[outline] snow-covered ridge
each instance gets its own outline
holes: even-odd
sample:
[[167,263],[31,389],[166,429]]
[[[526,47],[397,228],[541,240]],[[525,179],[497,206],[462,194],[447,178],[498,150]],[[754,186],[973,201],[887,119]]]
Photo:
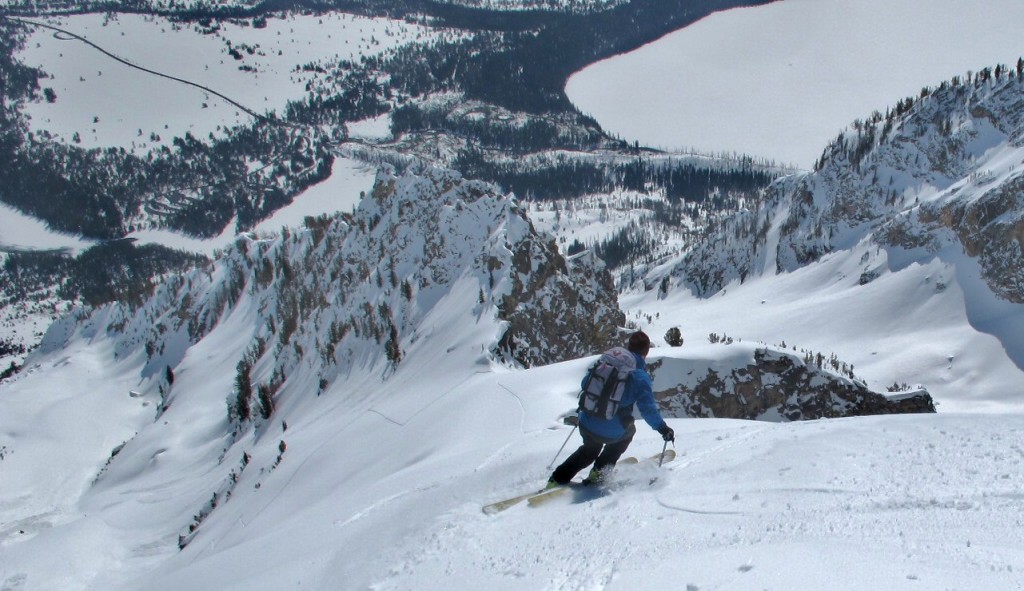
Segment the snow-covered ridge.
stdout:
[[[679,314],[689,335],[725,330],[741,338],[775,342],[782,338],[853,362],[874,387],[905,381],[924,384],[940,404],[952,402],[960,408],[982,408],[994,401],[1020,406],[1018,384],[1024,364],[1024,328],[1021,232],[1024,210],[1020,190],[1024,160],[1020,130],[1024,124],[1024,81],[1015,68],[1000,67],[949,81],[854,123],[826,148],[815,171],[778,179],[759,205],[722,221],[710,234],[698,235],[691,250],[652,269],[637,288],[662,286],[658,298],[625,294],[625,306],[640,305],[646,314]],[[659,335],[670,325],[654,320],[650,333]]]
[[[815,172],[795,175],[776,182],[759,212],[742,214],[726,224],[724,229],[699,246],[688,259],[687,278],[697,293],[714,293],[729,281],[763,273],[789,272],[834,251],[847,249],[868,237],[885,246],[938,251],[943,243],[958,239],[970,256],[978,257],[990,287],[1007,301],[1024,302],[1024,259],[1018,238],[1024,227],[1024,205],[1019,196],[1024,160],[1024,77],[1002,66],[998,77],[989,69],[970,81],[945,83],[919,99],[907,98],[885,115],[877,112],[865,121],[857,121],[826,148]],[[866,280],[879,261],[865,261]],[[741,240],[727,239],[731,233]]]
[[610,343],[623,322],[610,277],[595,258],[584,257],[565,262],[550,237],[538,235],[512,197],[499,195],[491,184],[465,180],[455,171],[430,168],[398,177],[384,172],[353,214],[307,218],[304,226],[271,239],[242,234],[228,251],[208,268],[169,278],[142,305],[112,304],[94,312],[81,311],[57,323],[45,337],[39,351],[44,355],[67,345],[75,334],[104,334],[114,341],[114,358],[145,355],[142,377],[163,379],[166,367],[172,372],[191,347],[209,335],[229,315],[240,315],[252,327],[249,342],[237,353],[240,375],[245,372],[255,391],[271,394],[260,406],[265,418],[273,413],[270,401],[301,366],[319,377],[319,393],[340,377],[350,378],[353,373],[391,374],[406,354],[435,330],[425,319],[459,292],[474,301],[465,314],[467,322],[488,325],[490,335],[478,344],[481,357],[530,365],[578,357]]

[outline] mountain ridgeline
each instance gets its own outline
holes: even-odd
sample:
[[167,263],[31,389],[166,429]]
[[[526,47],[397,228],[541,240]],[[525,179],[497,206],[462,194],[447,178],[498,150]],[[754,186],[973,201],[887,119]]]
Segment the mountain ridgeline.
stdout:
[[[234,333],[252,336],[229,355],[237,356],[234,390],[227,396],[229,425],[236,435],[271,419],[278,405],[294,396],[320,396],[336,381],[374,373],[385,380],[397,370],[407,354],[424,355],[423,347],[437,351],[446,335],[479,348],[478,364],[494,362],[529,367],[584,357],[622,342],[625,321],[611,274],[591,251],[564,258],[550,236],[539,234],[511,195],[501,193],[493,184],[465,179],[456,171],[427,166],[417,171],[383,172],[354,213],[306,218],[304,226],[271,238],[241,234],[230,249],[206,267],[165,279],[150,298],[137,302],[117,302],[79,311],[53,325],[40,348],[44,355],[83,335],[102,333],[113,342],[115,360],[144,356],[143,379],[157,379],[162,397],[159,413],[174,403],[173,374],[190,349],[225,324],[236,326]],[[870,391],[861,381],[824,368],[824,364],[772,349],[735,345],[734,363],[704,365],[695,360],[689,370],[666,379],[661,366],[680,362],[660,359],[651,365],[659,387],[659,402],[667,416],[706,416],[774,420],[796,420],[864,414],[935,411],[929,394],[921,388],[902,404]],[[430,318],[453,307],[462,309],[463,324],[438,328]]]
[[339,377],[374,368],[385,376],[401,363],[407,346],[414,346],[433,331],[423,321],[440,305],[466,305],[466,323],[490,326],[488,358],[528,366],[576,358],[619,342],[618,328],[625,324],[610,275],[596,256],[582,255],[566,260],[550,238],[538,234],[511,196],[503,196],[489,183],[465,180],[455,171],[427,168],[417,173],[381,174],[372,193],[364,198],[355,213],[306,219],[305,226],[271,239],[241,234],[230,249],[208,267],[170,277],[142,304],[114,303],[77,314],[55,324],[41,346],[43,352],[59,346],[80,330],[105,332],[117,342],[115,357],[145,354],[144,376],[171,375],[189,348],[230,318],[252,325],[252,339],[238,354],[238,373],[231,417],[237,423],[271,415],[277,394],[293,374],[319,376],[317,395]]
[[[784,177],[767,189],[762,206],[727,218],[715,232],[707,234],[670,272],[676,283],[704,296],[714,293],[730,282],[765,273],[790,272],[837,251],[846,249],[866,239],[881,248],[936,254],[946,246],[957,245],[980,265],[983,279],[999,299],[1024,304],[1024,168],[1021,157],[1024,140],[1024,62],[1018,61],[1016,68],[999,67],[956,78],[899,102],[896,108],[856,122],[827,147],[813,172]],[[871,282],[886,261],[870,258],[863,261],[862,283]]]

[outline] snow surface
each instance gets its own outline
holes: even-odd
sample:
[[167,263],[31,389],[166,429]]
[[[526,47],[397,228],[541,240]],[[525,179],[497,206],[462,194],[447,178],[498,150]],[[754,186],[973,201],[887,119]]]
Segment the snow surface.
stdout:
[[[497,325],[474,318],[475,282],[466,282],[432,313],[433,335],[409,346],[405,363],[383,383],[377,367],[362,368],[318,397],[292,388],[273,422],[235,442],[226,433],[225,405],[238,352],[250,338],[255,304],[248,296],[177,366],[173,404],[155,420],[155,380],[140,379],[141,356],[111,362],[114,338],[84,330],[69,347],[34,357],[28,371],[1,386],[0,582],[7,589],[177,590],[332,589],[607,589],[836,589],[1021,589],[1024,552],[1024,422],[1019,415],[948,414],[773,423],[712,419],[671,419],[681,456],[660,470],[647,464],[621,470],[615,487],[605,496],[568,497],[534,509],[522,504],[492,517],[482,513],[481,505],[540,486],[561,443],[571,438],[563,459],[579,438],[557,419],[575,405],[575,388],[590,358],[519,372],[481,362],[480,345],[493,339]],[[752,354],[752,345],[702,345],[657,349],[652,356],[710,359]],[[176,541],[217,490],[219,505],[181,552]],[[661,437],[642,425],[629,453],[645,456],[661,450]]]
[[[324,75],[300,70],[308,63],[332,64],[376,55],[404,44],[436,38],[438,31],[403,21],[332,13],[268,18],[266,28],[223,22],[217,34],[204,34],[192,26],[181,26],[161,17],[130,14],[115,15],[88,14],[29,20],[54,26],[88,39],[91,43],[132,64],[209,88],[257,113],[282,112],[287,102],[306,97],[306,83],[315,83]],[[51,76],[40,84],[57,92],[54,104],[42,100],[25,106],[33,131],[45,130],[70,143],[77,131],[81,147],[120,147],[143,154],[189,132],[199,139],[251,121],[250,115],[217,96],[190,85],[151,74],[119,62],[95,48],[46,28],[37,27],[17,57],[29,66],[38,67]],[[230,46],[238,50],[244,59],[237,60],[227,53]]]
[[952,77],[1000,64],[1014,64],[1024,53],[1019,23],[1024,22],[1024,3],[1015,0],[786,0],[761,6],[719,12],[633,52],[596,63],[570,78],[566,90],[571,100],[610,133],[645,145],[677,148],[689,145],[704,151],[742,153],[810,169],[826,144],[855,119],[862,119]]
[[[117,338],[85,327],[63,349],[42,348],[0,391],[0,589],[7,591],[61,590],[404,589],[606,590],[919,589],[1024,589],[1024,421],[1020,363],[1024,342],[1012,324],[998,340],[998,305],[972,311],[964,295],[981,284],[953,276],[950,260],[881,259],[889,272],[855,291],[862,253],[856,248],[791,274],[758,278],[702,301],[678,292],[657,300],[656,291],[626,294],[621,301],[630,318],[658,340],[669,326],[681,326],[686,342],[681,349],[658,347],[651,356],[710,359],[749,354],[757,339],[837,353],[876,387],[917,374],[938,397],[940,414],[784,423],[672,419],[680,457],[660,471],[644,465],[621,471],[618,487],[599,499],[567,498],[537,509],[520,505],[494,517],[482,514],[481,505],[541,486],[557,449],[570,436],[563,459],[579,438],[558,420],[575,406],[574,394],[589,358],[518,372],[490,363],[484,354],[501,329],[492,319],[476,317],[478,283],[461,284],[433,308],[415,342],[403,342],[404,362],[386,380],[380,364],[359,366],[317,397],[317,376],[299,369],[290,376],[273,421],[235,441],[229,434],[226,410],[238,357],[250,340],[259,311],[248,293],[207,338],[188,350],[162,352],[177,359],[172,404],[160,415],[159,378],[146,372],[144,354],[116,357]],[[297,200],[296,218],[344,208],[365,177],[341,160],[332,180],[318,186],[325,199]],[[661,450],[661,438],[642,425],[629,453],[644,456]],[[182,551],[177,544],[216,492],[219,502]],[[707,344],[709,331],[744,339],[732,346]],[[23,247],[53,245],[34,236],[18,241]],[[899,98],[885,95],[868,110]],[[959,71],[927,79],[933,85]]]
[[[681,328],[686,345],[708,342],[711,333],[742,340],[805,349],[853,364],[856,375],[878,392],[893,384],[924,385],[937,401],[939,412],[1024,412],[1024,345],[1019,306],[997,300],[981,281],[974,261],[949,248],[937,258],[927,254],[899,266],[881,258],[882,276],[866,285],[859,285],[863,256],[877,247],[863,246],[825,257],[821,262],[786,274],[763,276],[730,285],[711,298],[701,299],[682,289],[659,300],[651,292],[622,294],[619,300],[629,319],[658,341],[673,326]],[[954,265],[973,270],[958,273]]]
[[9,205],[0,203],[0,251],[64,250],[73,253],[86,249],[91,246],[92,242],[73,235],[66,234],[49,229],[45,223],[33,217],[24,214]]

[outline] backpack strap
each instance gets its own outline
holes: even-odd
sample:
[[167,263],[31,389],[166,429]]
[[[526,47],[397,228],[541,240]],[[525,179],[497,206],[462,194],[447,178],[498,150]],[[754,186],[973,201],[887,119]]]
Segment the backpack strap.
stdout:
[[577,412],[585,411],[585,401],[590,383],[593,379],[595,375],[595,371],[599,364],[599,361],[593,364],[588,370],[587,376],[584,382],[583,381],[581,392],[578,401],[578,405]]
[[615,391],[618,385],[618,369],[613,367],[610,373],[604,383],[596,404],[595,412],[598,416],[602,416],[606,415],[611,398]]

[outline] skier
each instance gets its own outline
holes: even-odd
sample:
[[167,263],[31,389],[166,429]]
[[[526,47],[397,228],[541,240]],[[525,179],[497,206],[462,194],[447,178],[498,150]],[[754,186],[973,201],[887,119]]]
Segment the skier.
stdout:
[[[592,464],[593,468],[583,483],[592,484],[601,482],[629,446],[636,432],[633,414],[634,404],[638,407],[642,416],[651,428],[660,433],[666,442],[674,442],[674,431],[666,424],[657,407],[653,394],[651,377],[646,370],[645,358],[651,347],[650,337],[642,331],[638,331],[630,336],[627,347],[636,359],[636,367],[627,383],[617,412],[609,420],[593,415],[581,408],[578,413],[579,429],[584,443],[560,465],[555,469],[548,481],[547,489],[566,484],[581,470]],[[584,390],[588,378],[584,378]]]

